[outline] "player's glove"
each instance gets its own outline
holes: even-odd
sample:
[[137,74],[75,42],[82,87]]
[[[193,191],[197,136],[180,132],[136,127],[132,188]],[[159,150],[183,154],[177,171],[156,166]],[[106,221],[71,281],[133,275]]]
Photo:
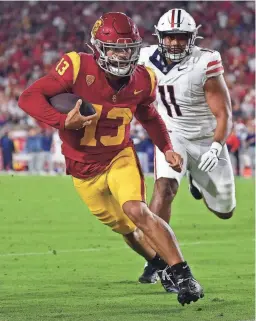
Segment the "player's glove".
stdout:
[[222,149],[222,145],[221,144],[217,142],[213,142],[210,148],[210,150],[205,153],[201,156],[200,164],[198,166],[199,169],[206,172],[210,172],[217,166],[219,159],[220,154]]

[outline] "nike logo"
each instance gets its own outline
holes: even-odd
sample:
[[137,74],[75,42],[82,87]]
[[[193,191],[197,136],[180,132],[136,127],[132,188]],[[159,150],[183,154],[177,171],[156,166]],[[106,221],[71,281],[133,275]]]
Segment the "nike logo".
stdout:
[[178,67],[178,71],[179,71],[183,70],[187,68],[187,66],[183,67]]
[[134,95],[136,95],[142,92],[144,90],[138,90],[140,91],[134,90]]

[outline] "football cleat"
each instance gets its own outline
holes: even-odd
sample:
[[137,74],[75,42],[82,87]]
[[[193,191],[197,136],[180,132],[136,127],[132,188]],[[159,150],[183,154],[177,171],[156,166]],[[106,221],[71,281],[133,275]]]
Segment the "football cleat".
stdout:
[[202,288],[198,282],[192,277],[185,279],[181,279],[177,282],[179,290],[178,293],[178,299],[179,303],[183,306],[186,304],[190,304],[191,302],[195,302],[204,297],[203,289]]
[[158,277],[157,268],[153,267],[152,264],[148,263],[145,264],[144,270],[142,274],[139,278],[139,282],[144,284],[146,283],[150,284],[154,284],[158,281]]
[[203,198],[202,194],[198,188],[193,184],[193,179],[190,173],[188,174],[189,184],[189,190],[193,197],[197,200],[199,200]]
[[187,264],[178,271],[172,268],[171,268],[176,285],[177,283],[178,291],[178,296],[177,298],[180,304],[183,306],[186,304],[190,304],[191,302],[195,302],[204,297],[203,289],[196,279],[195,280]]
[[178,288],[175,283],[175,280],[169,266],[167,266],[167,268],[163,270],[159,270],[158,273],[158,275],[161,281],[161,283],[166,292],[171,293],[177,293],[179,292]]

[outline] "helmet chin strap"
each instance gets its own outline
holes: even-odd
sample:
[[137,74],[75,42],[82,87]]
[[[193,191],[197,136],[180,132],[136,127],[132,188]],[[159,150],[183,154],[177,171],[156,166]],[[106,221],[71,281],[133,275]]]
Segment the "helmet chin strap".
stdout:
[[[164,60],[169,59],[173,62],[179,62],[183,60],[189,53],[188,48],[184,48],[184,50],[182,52],[178,53],[173,53],[169,52],[167,47],[165,48],[162,43],[159,43],[158,48],[161,53],[161,55],[166,59]],[[187,45],[186,47],[188,47]]]
[[111,65],[109,65],[109,69],[111,73],[118,76],[119,75],[125,76],[129,71],[130,70],[130,66],[125,67],[121,68],[115,67]]
[[185,51],[179,54],[166,53],[168,54],[166,55],[168,59],[169,58],[172,62],[179,62],[184,59],[187,55],[187,52]]
[[129,72],[132,66],[128,66],[125,68],[121,68],[115,67],[110,64],[106,65],[105,63],[107,62],[104,60],[100,60],[99,58],[98,62],[101,68],[106,71],[106,72],[115,76],[121,76],[123,77],[132,75]]
[[107,60],[109,63],[107,68],[110,73],[116,76],[129,76],[128,74],[131,68],[131,64],[130,63],[126,66],[122,67],[120,66],[118,61],[115,61],[115,59],[112,60],[113,62],[113,63],[117,63],[117,66],[111,64],[111,61],[110,59],[107,59]]

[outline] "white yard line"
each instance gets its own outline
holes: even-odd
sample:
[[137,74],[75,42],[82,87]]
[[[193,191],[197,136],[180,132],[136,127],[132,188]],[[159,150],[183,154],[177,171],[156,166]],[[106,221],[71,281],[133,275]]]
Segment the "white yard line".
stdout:
[[[63,253],[87,252],[106,251],[111,250],[115,250],[115,251],[119,250],[123,250],[129,246],[123,246],[121,247],[110,247],[106,248],[102,247],[78,249],[63,249],[65,250],[52,249],[51,251],[45,252],[36,252],[16,253],[0,253],[0,257],[21,256],[32,256],[49,255],[53,255],[55,250],[57,255]],[[222,240],[224,241],[207,241],[187,242],[183,242],[179,243],[181,247],[182,246],[194,246],[198,245],[219,244],[232,244],[234,243],[230,241],[226,241]],[[246,320],[249,321],[254,321],[252,320]]]

